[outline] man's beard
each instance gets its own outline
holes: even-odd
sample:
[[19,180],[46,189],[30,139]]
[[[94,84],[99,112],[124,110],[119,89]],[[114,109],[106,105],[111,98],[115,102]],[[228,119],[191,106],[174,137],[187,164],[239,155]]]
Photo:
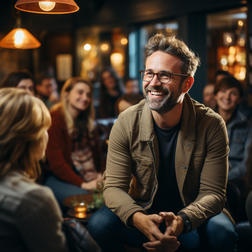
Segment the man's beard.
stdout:
[[[167,88],[156,87],[155,89],[151,88],[148,88],[148,85],[145,89],[144,96],[150,109],[155,111],[160,114],[163,114],[173,109],[178,103],[178,95],[177,97],[173,97],[175,96],[173,92],[172,91],[169,98],[168,96],[170,92]],[[148,92],[151,91],[163,91],[166,95],[167,96],[158,99],[154,99],[150,101],[149,99]]]

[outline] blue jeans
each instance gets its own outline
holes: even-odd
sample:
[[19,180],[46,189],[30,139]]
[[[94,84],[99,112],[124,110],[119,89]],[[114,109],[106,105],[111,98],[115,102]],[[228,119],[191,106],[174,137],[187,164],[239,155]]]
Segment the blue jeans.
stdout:
[[55,196],[55,197],[59,204],[62,211],[64,217],[67,217],[67,211],[69,208],[63,205],[62,202],[64,199],[70,196],[83,194],[87,194],[88,192],[85,190],[81,188],[63,181],[59,179],[55,176],[53,175],[49,175],[46,179],[44,185],[50,187],[52,190]]
[[[210,218],[206,221],[197,229],[187,234],[182,234],[178,236],[178,240],[181,244],[179,249],[176,251],[197,251],[228,252],[232,252],[236,251],[237,236],[234,229],[234,226],[228,217],[225,214],[221,213]],[[124,244],[136,248],[143,248],[142,244],[148,241],[147,237],[137,229],[130,229],[109,209],[107,207],[103,207],[91,217],[88,223],[88,229],[90,234],[103,250],[103,252],[121,252],[125,251]],[[160,230],[164,233],[165,229],[164,221],[160,226]]]

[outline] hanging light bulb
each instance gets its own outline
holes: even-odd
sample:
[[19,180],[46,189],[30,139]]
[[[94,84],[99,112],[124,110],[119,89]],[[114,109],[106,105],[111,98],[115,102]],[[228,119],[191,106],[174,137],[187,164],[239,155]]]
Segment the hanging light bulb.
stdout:
[[17,49],[32,49],[37,48],[41,46],[41,43],[27,30],[23,28],[21,28],[21,23],[20,12],[18,18],[17,16],[16,24],[16,28],[15,28],[8,33],[0,42],[0,47],[6,48]]
[[24,38],[25,36],[23,31],[21,30],[17,30],[15,33],[14,37],[15,41],[14,39],[14,44],[16,48],[21,48],[23,45]]
[[41,43],[27,30],[23,28],[15,28],[6,35],[0,42],[0,47],[14,49],[32,49],[37,48],[41,46]]
[[44,11],[49,11],[53,10],[54,6],[55,8],[56,3],[54,2],[45,1],[41,1],[40,3],[39,1],[39,7]]
[[78,11],[79,9],[78,5],[76,4],[74,0],[17,0],[15,6],[15,8],[19,10],[33,13],[50,14],[59,14],[72,13]]

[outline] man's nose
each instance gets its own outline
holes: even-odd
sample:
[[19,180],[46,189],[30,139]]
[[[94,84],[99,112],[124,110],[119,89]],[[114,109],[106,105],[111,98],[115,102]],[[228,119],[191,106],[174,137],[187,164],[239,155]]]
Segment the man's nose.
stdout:
[[163,84],[158,80],[157,74],[155,74],[153,78],[150,82],[150,85],[153,86],[159,86]]

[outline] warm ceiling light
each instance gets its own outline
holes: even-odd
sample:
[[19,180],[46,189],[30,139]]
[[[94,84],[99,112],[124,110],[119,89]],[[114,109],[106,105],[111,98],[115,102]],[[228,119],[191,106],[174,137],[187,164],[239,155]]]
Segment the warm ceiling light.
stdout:
[[101,46],[101,50],[104,51],[108,50],[108,45],[106,44],[102,44]]
[[15,28],[4,37],[0,42],[0,47],[14,49],[32,49],[37,48],[41,46],[41,43],[27,30],[23,28]]
[[238,23],[239,26],[243,26],[243,21],[239,20]]
[[89,51],[91,49],[91,45],[89,44],[85,44],[84,46],[84,50]]
[[76,4],[74,0],[55,0],[51,1],[31,0],[18,0],[15,5],[15,8],[20,10],[23,11],[34,13],[51,14],[59,14],[72,13],[78,11],[79,9],[78,5]]
[[128,42],[127,38],[122,38],[121,40],[121,44],[124,45],[126,45]]
[[46,2],[42,1],[44,2],[39,2],[39,7],[44,11],[50,11],[55,7],[56,3],[54,2],[44,1]]

